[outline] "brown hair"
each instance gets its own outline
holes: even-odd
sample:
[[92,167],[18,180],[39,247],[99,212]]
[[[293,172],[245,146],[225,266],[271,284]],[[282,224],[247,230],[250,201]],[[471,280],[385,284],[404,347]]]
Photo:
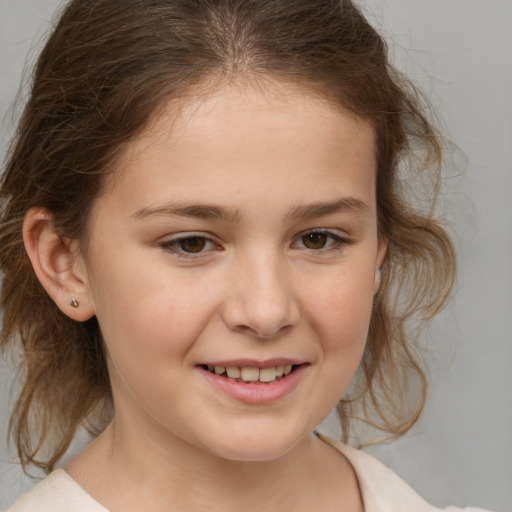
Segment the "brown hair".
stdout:
[[[31,94],[19,124],[1,186],[0,264],[4,277],[1,300],[3,311],[2,346],[21,346],[20,362],[23,385],[10,423],[22,465],[33,463],[49,472],[68,447],[78,426],[87,425],[94,433],[102,430],[109,418],[111,395],[97,319],[78,324],[61,313],[37,280],[24,249],[21,230],[24,217],[30,207],[46,208],[60,234],[86,243],[88,214],[92,202],[101,192],[102,182],[125,143],[141,132],[164,101],[184,94],[194,86],[212,80],[254,80],[262,76],[292,82],[349,110],[373,124],[377,143],[377,200],[379,231],[390,243],[381,288],[376,298],[367,346],[352,395],[339,402],[345,438],[350,418],[361,413],[364,419],[395,435],[403,434],[419,416],[425,398],[426,380],[406,330],[410,318],[429,318],[441,308],[451,288],[454,274],[454,253],[449,237],[432,215],[413,208],[406,199],[398,174],[399,165],[419,148],[414,167],[409,167],[409,173],[432,173],[434,185],[438,183],[441,155],[439,139],[423,113],[424,109],[414,88],[388,64],[386,44],[350,0],[74,0],[65,8],[34,69]],[[420,377],[419,396],[412,402],[406,395],[405,379],[411,371]]]

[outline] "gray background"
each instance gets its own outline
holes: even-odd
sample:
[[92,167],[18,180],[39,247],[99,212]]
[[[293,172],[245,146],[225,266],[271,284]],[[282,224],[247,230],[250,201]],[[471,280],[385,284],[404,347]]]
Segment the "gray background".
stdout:
[[[422,85],[442,118],[444,130],[459,149],[446,169],[447,181],[443,204],[455,232],[459,261],[458,294],[424,339],[430,354],[431,395],[422,420],[409,435],[395,443],[369,449],[412,484],[426,499],[439,506],[471,504],[502,512],[512,509],[512,275],[512,0],[360,0],[362,5],[377,27],[392,39],[391,50],[397,64]],[[56,0],[0,0],[0,128],[2,157],[14,123],[12,105],[27,59],[33,60],[54,11],[60,2]],[[0,370],[0,510],[4,510],[20,494],[34,484],[31,480],[23,478],[5,441],[11,375],[4,364]],[[324,426],[327,431],[336,431],[333,421]]]

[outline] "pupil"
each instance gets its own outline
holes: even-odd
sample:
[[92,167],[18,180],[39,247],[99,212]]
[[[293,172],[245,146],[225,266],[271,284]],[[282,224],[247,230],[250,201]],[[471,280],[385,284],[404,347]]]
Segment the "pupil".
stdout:
[[191,253],[196,253],[200,252],[204,249],[206,242],[204,238],[198,237],[190,237],[180,241],[181,248],[186,252]]
[[324,247],[327,241],[327,235],[324,233],[310,233],[303,237],[303,242],[306,247],[312,249],[320,249]]

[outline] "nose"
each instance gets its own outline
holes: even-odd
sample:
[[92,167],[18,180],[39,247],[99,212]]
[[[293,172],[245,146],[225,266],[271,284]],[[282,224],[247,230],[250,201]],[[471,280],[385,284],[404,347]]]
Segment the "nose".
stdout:
[[225,325],[232,331],[239,332],[262,339],[268,339],[273,338],[296,325],[299,320],[299,306],[293,290],[290,274],[285,265],[276,257],[262,255],[258,256],[253,255],[250,260],[246,259],[231,274],[227,297],[222,314]]

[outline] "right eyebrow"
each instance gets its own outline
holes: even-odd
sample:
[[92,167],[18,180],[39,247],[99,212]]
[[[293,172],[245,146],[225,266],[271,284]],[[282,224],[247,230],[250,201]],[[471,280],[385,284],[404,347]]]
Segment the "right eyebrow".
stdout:
[[212,204],[198,203],[188,203],[170,202],[163,205],[155,207],[145,207],[135,212],[132,217],[140,220],[144,220],[155,217],[186,217],[204,219],[217,219],[227,222],[236,223],[240,222],[242,215],[239,209]]

